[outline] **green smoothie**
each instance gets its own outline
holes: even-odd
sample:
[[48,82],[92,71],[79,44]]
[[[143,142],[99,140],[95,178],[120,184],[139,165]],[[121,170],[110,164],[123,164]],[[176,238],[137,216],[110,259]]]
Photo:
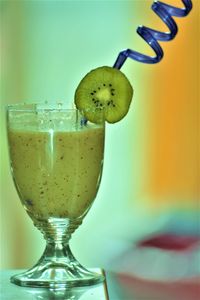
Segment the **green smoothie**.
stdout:
[[36,218],[42,219],[46,219],[50,217],[65,218],[75,218],[83,215],[94,201],[98,188],[102,170],[102,166],[104,146],[104,128],[94,124],[72,129],[62,128],[62,130],[51,129],[47,130],[35,130],[28,126],[23,128],[13,127],[8,130],[8,134],[13,177],[21,200],[27,211]]

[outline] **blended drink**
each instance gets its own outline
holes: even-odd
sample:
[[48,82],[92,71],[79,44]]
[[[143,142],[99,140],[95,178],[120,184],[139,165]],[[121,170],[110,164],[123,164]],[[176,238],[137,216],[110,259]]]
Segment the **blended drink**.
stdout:
[[63,122],[62,127],[54,126],[50,129],[37,129],[34,125],[34,120],[32,125],[28,123],[24,128],[18,121],[17,127],[14,125],[9,128],[8,133],[13,176],[21,201],[29,213],[36,218],[46,219],[50,217],[65,218],[75,218],[84,214],[90,206],[94,200],[97,192],[101,176],[104,147],[104,130],[103,126],[92,124],[70,128]]

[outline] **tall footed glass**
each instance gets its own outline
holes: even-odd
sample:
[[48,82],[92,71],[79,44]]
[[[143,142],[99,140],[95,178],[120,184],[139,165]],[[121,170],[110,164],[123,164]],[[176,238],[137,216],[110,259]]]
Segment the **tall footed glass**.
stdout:
[[94,124],[86,121],[80,112],[75,109],[68,110],[61,104],[17,104],[7,106],[7,117],[8,139],[12,174],[19,197],[25,209],[35,225],[43,234],[46,241],[46,247],[43,254],[38,263],[26,272],[11,277],[11,282],[21,286],[44,287],[65,287],[84,286],[98,283],[104,280],[103,275],[92,272],[83,267],[74,257],[69,246],[71,235],[81,224],[83,219],[94,201],[100,182],[102,170],[104,147],[104,136],[105,130],[104,121]]

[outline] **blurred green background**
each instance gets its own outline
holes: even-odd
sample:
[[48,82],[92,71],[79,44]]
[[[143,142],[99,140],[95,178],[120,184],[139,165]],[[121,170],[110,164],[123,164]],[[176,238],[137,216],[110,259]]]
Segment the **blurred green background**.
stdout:
[[[197,203],[199,196],[197,188],[198,182],[198,167],[197,134],[198,119],[197,100],[199,74],[196,61],[200,47],[195,43],[195,36],[199,33],[197,24],[197,6],[187,18],[179,20],[180,31],[175,41],[163,45],[166,56],[162,62],[154,66],[144,65],[128,60],[122,69],[133,85],[135,91],[133,103],[126,118],[118,124],[107,126],[105,157],[103,176],[100,190],[93,206],[82,225],[73,236],[71,246],[78,259],[89,266],[106,266],[111,258],[116,256],[136,240],[153,232],[161,231],[172,218],[176,220],[174,227],[181,227],[185,230],[196,230],[196,221],[194,224],[194,211],[196,220]],[[75,89],[82,77],[93,68],[104,65],[112,66],[119,52],[126,47],[152,55],[151,51],[136,33],[137,26],[141,24],[166,30],[165,26],[153,13],[150,9],[152,1],[124,1],[1,1],[0,49],[1,53],[1,134],[1,242],[1,268],[26,268],[33,265],[41,255],[44,247],[43,237],[33,226],[31,221],[23,209],[14,187],[10,173],[6,138],[5,111],[5,104],[26,101],[66,101],[72,106]],[[177,161],[177,155],[173,156],[174,150],[178,153],[189,143],[187,149]],[[171,3],[180,6],[180,1],[167,1]],[[188,59],[188,51],[193,51],[192,58]],[[169,148],[176,140],[180,137],[174,148]],[[178,93],[184,85],[184,94]],[[185,109],[181,110],[181,103],[185,103]],[[178,127],[181,112],[181,126]],[[175,128],[176,137],[172,136]],[[187,178],[188,170],[191,177]],[[177,80],[182,76],[182,81]],[[169,118],[165,119],[166,114]]]

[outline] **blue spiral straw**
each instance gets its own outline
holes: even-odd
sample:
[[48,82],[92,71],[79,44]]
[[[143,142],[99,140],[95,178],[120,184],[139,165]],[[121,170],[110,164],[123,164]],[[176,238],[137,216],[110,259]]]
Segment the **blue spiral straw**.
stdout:
[[117,69],[120,69],[128,57],[136,61],[149,64],[154,64],[159,62],[163,57],[164,53],[161,47],[157,41],[169,41],[173,39],[176,35],[178,31],[177,23],[173,20],[172,16],[177,17],[183,17],[188,15],[192,8],[192,0],[182,0],[183,4],[184,4],[184,8],[178,8],[164,3],[159,1],[154,1],[151,8],[162,20],[166,24],[170,31],[171,32],[161,32],[144,26],[140,26],[137,28],[137,32],[150,46],[155,52],[156,56],[148,56],[135,51],[130,49],[127,49],[120,52],[115,63],[113,67]]

